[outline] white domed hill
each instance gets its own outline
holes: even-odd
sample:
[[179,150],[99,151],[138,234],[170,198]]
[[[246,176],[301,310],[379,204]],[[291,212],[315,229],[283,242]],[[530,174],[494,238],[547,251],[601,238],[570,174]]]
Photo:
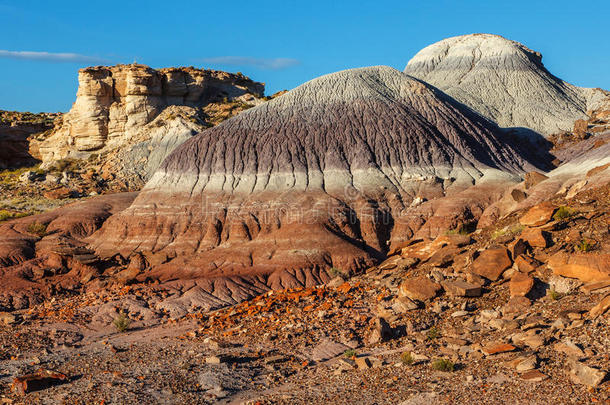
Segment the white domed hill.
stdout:
[[543,66],[541,54],[532,50],[521,44],[496,35],[486,34],[472,34],[444,39],[421,50],[408,62],[404,72],[433,85],[503,127],[526,127],[545,136],[555,133],[572,130],[575,120],[586,119],[588,110],[594,110],[609,94],[601,90],[576,87],[555,77]]
[[197,278],[217,281],[205,284],[205,291],[214,296],[239,295],[249,289],[315,284],[328,279],[326,270],[334,266],[345,270],[363,268],[384,255],[391,241],[410,238],[435,212],[436,206],[411,215],[412,202],[459,194],[474,187],[482,187],[475,197],[455,199],[456,210],[445,209],[445,214],[456,218],[465,213],[476,217],[494,198],[494,185],[520,181],[520,174],[534,168],[501,138],[498,127],[433,87],[389,67],[370,67],[339,72],[314,79],[278,98],[249,110],[199,134],[177,148],[163,163],[129,209],[110,218],[93,238],[92,245],[102,257],[120,252],[124,257],[139,250],[154,264],[150,276],[164,280]]

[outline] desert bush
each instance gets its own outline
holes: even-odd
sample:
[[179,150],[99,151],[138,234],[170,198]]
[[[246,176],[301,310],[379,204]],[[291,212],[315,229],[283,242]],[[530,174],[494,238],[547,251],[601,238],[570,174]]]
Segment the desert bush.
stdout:
[[508,235],[515,236],[521,234],[524,228],[523,225],[519,224],[515,224],[515,225],[496,230],[491,234],[492,239],[496,239],[503,236]]
[[40,237],[42,237],[46,235],[46,233],[47,225],[42,223],[35,222],[28,224],[27,230],[28,232],[36,235]]
[[466,235],[473,233],[476,229],[477,224],[474,220],[469,222],[463,223],[458,225],[457,227],[446,232],[447,235],[455,234]]
[[555,301],[560,299],[562,295],[555,290],[553,289],[549,289],[548,291],[548,295],[550,299]]
[[440,371],[447,372],[453,372],[455,368],[455,364],[451,361],[447,359],[437,359],[433,361],[431,365],[433,369]]
[[14,215],[13,213],[6,210],[0,210],[0,222],[10,219],[14,217]]
[[441,335],[440,331],[434,326],[428,330],[426,334],[427,340],[434,340],[440,337]]
[[128,330],[129,327],[131,322],[129,318],[123,313],[120,313],[113,321],[113,325],[114,325],[118,332],[122,333]]
[[406,365],[413,365],[415,361],[415,360],[411,352],[403,352],[400,357],[401,362]]
[[56,162],[49,168],[49,172],[65,172],[63,171],[71,172],[77,170],[80,162],[75,159],[61,159]]
[[331,267],[328,271],[328,272],[331,277],[335,277],[339,276],[341,277],[345,277],[345,273],[340,269],[335,267]]
[[584,239],[579,242],[579,244],[575,247],[581,252],[588,252],[592,250],[593,248],[593,244],[589,241]]
[[569,207],[565,206],[560,206],[557,210],[553,215],[553,219],[556,220],[561,220],[566,219],[574,215],[575,215],[576,211],[573,209]]

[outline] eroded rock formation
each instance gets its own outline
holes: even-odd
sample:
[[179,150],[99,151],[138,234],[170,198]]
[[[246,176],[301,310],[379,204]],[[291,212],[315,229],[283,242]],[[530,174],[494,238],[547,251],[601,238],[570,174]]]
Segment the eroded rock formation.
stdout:
[[216,101],[240,101],[255,103],[264,95],[264,85],[253,81],[242,75],[210,70],[191,68],[170,68],[156,70],[144,65],[131,64],[106,67],[102,66],[85,68],[79,71],[79,86],[76,100],[70,112],[64,115],[63,122],[52,136],[40,143],[39,152],[44,162],[67,158],[88,158],[93,152],[98,153],[127,144],[144,126],[152,121],[168,106],[177,105],[199,108]]
[[[119,252],[126,257],[137,251],[160,259],[148,275],[159,280],[207,278],[205,293],[217,296],[227,280],[242,280],[242,289],[262,284],[275,288],[297,285],[313,285],[329,278],[325,270],[333,266],[346,270],[363,268],[384,255],[391,243],[409,238],[430,220],[437,224],[426,232],[438,234],[459,218],[477,217],[506,183],[520,182],[520,175],[533,167],[502,139],[497,127],[436,89],[389,67],[373,67],[343,71],[313,80],[280,97],[245,112],[185,142],[168,157],[129,209],[110,218],[89,241],[102,258]],[[451,208],[425,202],[446,196]]]
[[599,109],[608,104],[608,93],[602,90],[576,87],[555,77],[543,66],[541,54],[519,43],[496,35],[486,34],[473,34],[444,39],[421,50],[408,62],[404,72],[432,84],[486,117],[498,123],[502,127],[521,127],[528,128],[546,136],[563,131],[571,131],[576,120],[588,118],[587,111]]

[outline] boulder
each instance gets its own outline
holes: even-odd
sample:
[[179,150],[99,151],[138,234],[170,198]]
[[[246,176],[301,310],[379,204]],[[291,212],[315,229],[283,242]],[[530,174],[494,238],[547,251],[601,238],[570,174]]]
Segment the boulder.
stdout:
[[502,247],[495,248],[490,248],[481,252],[477,258],[473,261],[472,268],[473,272],[490,280],[495,281],[499,279],[504,271],[510,267],[511,267],[512,263],[507,249]]
[[428,261],[429,264],[436,267],[445,267],[452,263],[454,258],[462,252],[462,249],[450,246],[447,246],[440,249],[432,255]]
[[530,273],[538,268],[541,264],[541,263],[529,256],[521,254],[521,255],[517,256],[514,262],[514,267],[519,271],[523,273]]
[[[570,294],[576,291],[582,284],[582,282],[576,279],[568,278],[556,275],[553,275],[548,279],[549,289],[557,293],[562,294]],[[610,283],[610,280],[607,281]]]
[[312,360],[318,362],[325,361],[338,356],[344,353],[349,347],[341,343],[335,342],[331,340],[325,340],[317,345],[313,350],[311,356]]
[[569,363],[570,367],[571,367],[570,374],[571,379],[576,383],[586,385],[590,387],[598,387],[605,378],[607,373],[605,371],[594,368],[575,360],[571,360]]
[[18,395],[23,396],[31,392],[45,389],[68,381],[68,376],[64,374],[52,370],[42,369],[42,368],[34,373],[15,377],[11,386],[13,392]]
[[540,382],[548,378],[548,376],[537,370],[531,370],[522,374],[521,377],[523,380],[531,382]]
[[492,355],[502,353],[511,352],[516,350],[516,347],[510,344],[506,343],[491,342],[485,346],[484,346],[482,350],[484,354],[488,355]]
[[123,270],[114,275],[114,278],[120,283],[125,284],[129,284],[135,281],[136,281],[137,276],[140,274],[140,270],[135,267],[130,267],[128,268]]
[[526,296],[532,289],[534,285],[534,279],[526,273],[518,272],[511,277],[509,285],[510,293],[512,297],[519,296]]
[[482,292],[481,286],[479,285],[460,280],[453,281],[443,281],[441,284],[446,293],[450,296],[469,297],[476,297],[481,296]]
[[552,203],[548,202],[544,202],[533,207],[528,210],[519,220],[522,225],[532,227],[539,226],[543,225],[547,223],[551,220],[556,208]]
[[0,322],[3,324],[8,325],[12,324],[16,322],[16,318],[13,314],[6,312],[0,312]]
[[552,270],[554,274],[566,277],[579,279],[584,282],[596,282],[610,279],[610,254],[582,253],[571,254],[564,252],[559,252],[550,257],[547,265]]
[[373,322],[373,328],[371,333],[368,339],[368,344],[373,344],[390,340],[393,336],[393,331],[389,324],[385,319],[381,317],[377,317]]
[[565,338],[564,340],[553,345],[554,350],[558,352],[563,353],[570,357],[576,358],[580,358],[585,357],[583,350],[569,339]]
[[549,233],[538,228],[526,228],[521,232],[520,238],[526,242],[529,246],[534,247],[538,247],[545,248],[550,246],[550,235]]
[[521,238],[517,238],[516,240],[512,242],[507,246],[511,255],[511,256],[515,261],[518,256],[523,255],[527,252],[528,248],[528,247],[525,241]]
[[409,278],[402,282],[399,287],[399,295],[415,300],[425,301],[434,298],[441,289],[441,286],[437,283],[424,276],[421,276],[413,278]]
[[592,318],[596,318],[606,313],[610,308],[610,295],[607,295],[596,305],[589,311],[589,317]]
[[518,203],[523,201],[527,198],[527,194],[521,190],[517,189],[513,189],[511,192],[511,196],[515,202],[519,202]]
[[419,308],[418,304],[406,296],[396,297],[392,306],[392,310],[397,313],[405,313]]
[[528,310],[531,305],[531,301],[527,297],[523,296],[512,296],[508,301],[502,308],[503,314],[519,314],[524,312]]
[[47,191],[46,190],[43,194],[44,197],[48,199],[65,199],[71,197],[72,193],[72,192],[69,188],[65,187],[60,187]]

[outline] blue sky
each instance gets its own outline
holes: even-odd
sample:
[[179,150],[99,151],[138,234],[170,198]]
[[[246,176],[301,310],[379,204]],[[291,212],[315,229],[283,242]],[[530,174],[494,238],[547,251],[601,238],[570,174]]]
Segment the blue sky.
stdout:
[[238,71],[267,84],[267,95],[282,89],[289,89],[320,75],[348,68],[383,64],[402,70],[410,58],[421,48],[449,36],[480,32],[494,33],[516,40],[543,54],[543,62],[553,74],[576,85],[610,89],[610,43],[607,39],[610,5],[609,1],[467,1],[355,1],[263,1],[128,1],[12,1],[0,0],[0,109],[31,111],[67,111],[75,99],[78,69],[87,65],[139,62],[155,67],[192,66]]

